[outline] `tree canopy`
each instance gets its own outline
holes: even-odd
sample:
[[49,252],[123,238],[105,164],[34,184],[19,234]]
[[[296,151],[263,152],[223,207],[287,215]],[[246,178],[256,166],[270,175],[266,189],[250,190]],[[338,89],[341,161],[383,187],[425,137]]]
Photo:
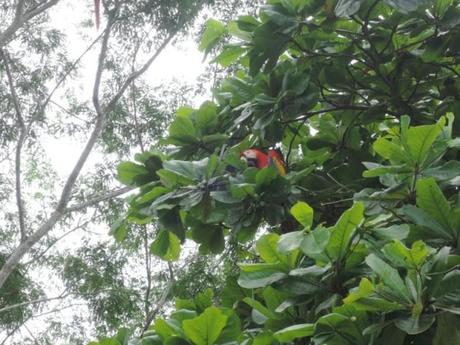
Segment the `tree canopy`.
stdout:
[[[156,319],[138,343],[143,344],[272,344],[287,343],[325,345],[366,344],[455,344],[459,342],[459,250],[460,208],[459,187],[460,82],[459,75],[460,9],[458,1],[366,0],[360,1],[270,0],[254,15],[242,16],[226,24],[209,19],[199,47],[216,62],[229,69],[227,75],[213,91],[213,99],[196,108],[184,107],[178,109],[161,152],[153,147],[118,165],[118,180],[139,190],[128,199],[129,209],[111,231],[120,242],[134,235],[126,225],[157,222],[159,230],[151,246],[152,253],[166,260],[178,260],[182,243],[188,238],[198,243],[201,255],[216,255],[232,245],[240,262],[237,277],[229,273],[224,289],[217,294],[206,291],[189,300],[178,299],[170,317]],[[282,177],[273,166],[261,170],[246,164],[239,156],[248,148],[281,149],[289,173]],[[122,344],[130,335],[124,328],[114,338],[102,340],[99,344]],[[242,244],[256,238],[255,250],[246,251]],[[221,40],[230,37],[222,48]]]
[[[460,343],[460,79],[460,1],[452,0],[269,0],[239,17],[235,13],[258,1],[101,1],[102,25],[100,34],[77,59],[70,59],[64,45],[65,35],[50,26],[48,13],[59,1],[15,1],[2,3],[0,31],[0,164],[1,201],[7,206],[1,211],[0,254],[0,324],[5,327],[5,344],[38,305],[70,296],[87,307],[84,311],[95,326],[97,339],[89,345],[267,345],[290,344],[335,345],[454,345]],[[152,88],[142,77],[169,43],[191,27],[204,9],[217,9],[223,19],[207,19],[197,45],[212,68],[212,98],[197,107],[181,106],[194,96],[186,84]],[[63,180],[52,170],[43,153],[46,138],[70,135],[87,140],[69,175]],[[78,81],[82,59],[94,48],[98,48],[92,93],[83,100],[68,81]],[[263,168],[241,158],[247,149],[280,150],[287,173],[283,175],[272,160]],[[50,299],[42,284],[29,273],[35,269],[35,273],[58,272],[64,291]],[[82,319],[73,320],[80,333],[68,334],[53,320],[48,329],[56,338],[80,345],[87,337]],[[83,228],[87,233],[73,247],[60,250],[53,244]],[[94,241],[93,228],[109,223],[114,241]],[[53,342],[53,338],[28,329],[31,342]],[[101,158],[89,173],[83,168],[92,150]],[[129,192],[124,204],[116,198]]]

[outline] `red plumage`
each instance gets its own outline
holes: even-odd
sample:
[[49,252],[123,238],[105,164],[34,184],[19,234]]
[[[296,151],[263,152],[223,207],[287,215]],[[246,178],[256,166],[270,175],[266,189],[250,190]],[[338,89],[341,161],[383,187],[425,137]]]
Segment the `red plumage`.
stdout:
[[100,0],[94,0],[95,8],[95,17],[96,27],[98,31],[100,24]]
[[242,152],[240,156],[245,158],[249,165],[251,165],[259,169],[263,169],[273,164],[279,172],[282,177],[286,174],[286,168],[284,163],[284,159],[281,153],[277,150],[270,149],[266,153],[260,149],[252,148],[246,150]]

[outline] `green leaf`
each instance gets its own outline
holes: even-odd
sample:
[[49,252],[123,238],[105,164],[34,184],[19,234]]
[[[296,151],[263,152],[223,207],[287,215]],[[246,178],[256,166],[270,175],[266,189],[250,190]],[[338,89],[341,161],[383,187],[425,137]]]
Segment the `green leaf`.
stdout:
[[390,6],[404,13],[406,13],[414,11],[420,6],[427,1],[425,0],[384,0],[385,4],[386,3]]
[[440,224],[429,214],[423,210],[412,205],[406,205],[400,209],[405,216],[406,216],[414,223],[420,226],[428,228],[433,231],[433,235],[439,236],[439,237],[448,241],[452,241],[456,237],[453,237],[449,230],[444,227]]
[[379,165],[379,164],[363,162],[363,163],[369,170],[363,172],[363,177],[369,178],[381,176],[387,174],[407,174],[412,172],[413,171],[410,166],[404,165],[398,165],[394,166],[394,165],[387,166]]
[[242,270],[238,279],[238,283],[241,287],[250,289],[255,288],[264,287],[283,279],[288,276],[287,272],[289,268],[285,265],[279,264],[240,264],[240,267]]
[[273,312],[263,305],[258,301],[251,298],[247,297],[243,299],[243,301],[254,309],[256,310],[266,318],[269,319],[279,319],[279,316],[278,316]]
[[373,145],[373,149],[381,156],[389,161],[397,163],[409,161],[408,160],[407,154],[404,152],[403,147],[387,139],[383,138],[380,138],[375,141]]
[[336,224],[332,229],[330,239],[328,245],[326,249],[329,256],[333,259],[337,260],[343,257],[347,250],[354,232],[363,220],[364,216],[364,206],[362,202],[357,202],[351,208],[344,212]]
[[270,184],[274,179],[278,177],[278,173],[277,172],[274,168],[270,167],[268,167],[257,172],[256,177],[256,186],[260,188],[261,187]]
[[445,120],[443,117],[437,124],[431,125],[418,126],[409,128],[407,135],[407,143],[410,155],[411,155],[414,161],[421,165],[423,164],[427,157],[428,152],[432,147],[436,139],[440,134],[445,124]]
[[329,242],[331,234],[330,230],[326,228],[317,228],[305,236],[300,245],[300,248],[304,254],[314,259],[323,261],[328,263],[329,259],[325,253],[325,249]]
[[136,179],[143,175],[148,175],[149,171],[143,166],[132,162],[121,162],[117,167],[117,177],[119,181],[127,185],[136,185]]
[[293,206],[291,207],[290,211],[296,220],[306,228],[310,228],[312,226],[313,220],[313,209],[307,203],[303,202],[298,202]]
[[295,339],[300,338],[309,337],[313,335],[315,328],[314,324],[297,324],[285,328],[278,331],[274,333],[274,337],[281,343],[286,343],[290,342]]
[[437,326],[436,328],[436,332],[433,339],[433,345],[449,345],[460,344],[460,317],[456,315],[448,313],[443,313],[438,315],[436,321]]
[[260,256],[265,262],[270,263],[283,262],[287,263],[287,257],[278,251],[278,247],[279,235],[273,233],[264,235],[257,241],[256,246],[257,251]]
[[140,204],[145,203],[151,202],[151,201],[156,199],[160,196],[165,194],[170,190],[166,188],[161,186],[159,186],[154,188],[148,192],[136,198],[136,202]]
[[239,46],[226,46],[222,51],[214,60],[216,62],[220,64],[221,66],[225,68],[229,66],[237,60],[241,55],[247,51],[246,49]]
[[186,116],[177,116],[170,126],[169,129],[169,136],[168,140],[173,144],[181,145],[189,143],[193,143],[197,142],[197,135],[196,130],[190,118]]
[[210,158],[205,158],[199,161],[188,161],[172,160],[164,162],[164,169],[172,172],[180,176],[193,180],[198,181],[206,178],[208,162]]
[[384,246],[383,251],[386,257],[390,260],[396,265],[401,267],[412,268],[419,268],[425,261],[425,260],[430,253],[430,251],[426,245],[423,241],[417,241],[413,243],[411,249],[408,249],[403,243],[398,240],[393,240],[395,241]]
[[381,278],[385,285],[392,289],[396,294],[407,301],[410,301],[410,295],[404,283],[397,270],[393,268],[377,256],[374,254],[370,254],[365,260],[368,266]]
[[432,326],[436,319],[434,315],[423,314],[419,317],[408,317],[397,319],[395,322],[395,324],[398,328],[407,333],[413,335],[425,332],[427,330]]
[[359,10],[361,6],[362,0],[339,0],[336,6],[334,11],[335,11],[336,16],[341,17],[350,16],[354,14]]
[[200,51],[206,51],[206,53],[210,51],[218,40],[225,34],[226,30],[225,25],[219,21],[211,18],[206,21],[205,26],[205,30],[202,35],[199,46]]
[[408,224],[398,224],[396,225],[392,225],[388,227],[382,228],[375,228],[373,231],[379,238],[387,240],[394,240],[392,239],[402,240],[406,238],[409,234],[410,228]]
[[362,278],[360,282],[359,286],[356,290],[351,292],[343,301],[345,304],[349,304],[354,302],[362,298],[367,297],[374,291],[374,288],[371,282],[366,278]]
[[109,233],[111,235],[119,242],[122,242],[126,236],[127,232],[127,226],[126,219],[121,218],[123,219],[118,219],[112,226]]
[[214,345],[227,323],[228,318],[222,311],[215,307],[209,307],[202,314],[195,318],[188,320],[184,320],[182,324],[185,335],[197,345]]
[[178,260],[180,255],[180,241],[177,236],[170,232],[169,231],[161,230],[152,244],[150,248],[151,253],[165,260],[172,261]]
[[279,239],[277,248],[281,253],[286,254],[295,250],[298,249],[305,235],[303,231],[297,231],[281,235]]
[[196,128],[202,132],[211,129],[215,127],[217,123],[217,105],[212,102],[206,101],[208,102],[204,102],[196,112],[195,116]]
[[456,236],[456,232],[451,226],[451,219],[452,215],[450,206],[436,182],[432,177],[427,179],[422,179],[417,181],[416,186],[416,196],[417,206],[419,207],[435,219],[442,227]]

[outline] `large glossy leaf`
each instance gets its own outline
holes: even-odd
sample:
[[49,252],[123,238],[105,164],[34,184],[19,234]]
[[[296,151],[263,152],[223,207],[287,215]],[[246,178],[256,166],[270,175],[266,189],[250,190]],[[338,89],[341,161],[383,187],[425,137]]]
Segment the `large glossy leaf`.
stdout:
[[393,290],[399,296],[407,301],[410,301],[410,296],[406,286],[404,282],[396,269],[392,267],[374,254],[370,254],[366,259],[367,265],[382,279],[383,283]]
[[418,180],[416,185],[417,201],[417,205],[432,217],[445,229],[451,232],[455,236],[456,232],[451,226],[451,219],[452,217],[450,205],[444,196],[441,190],[433,178],[424,179]]
[[238,283],[241,287],[248,288],[255,288],[264,287],[269,285],[275,282],[283,279],[288,276],[287,272],[289,268],[285,265],[279,264],[240,264],[242,271],[238,279]]
[[189,117],[185,116],[177,116],[169,128],[169,136],[168,140],[173,144],[181,145],[189,143],[193,143],[197,141],[196,134],[197,136],[196,130],[192,122]]
[[391,6],[402,12],[407,13],[415,10],[420,6],[428,2],[425,0],[385,0],[386,3]]
[[200,180],[206,177],[207,169],[209,158],[205,158],[199,161],[183,161],[175,160],[165,161],[163,165],[164,169],[191,180]]
[[169,231],[161,230],[158,234],[155,240],[152,244],[150,248],[151,253],[158,256],[163,259],[170,261],[174,261],[178,259],[180,255],[180,241],[177,236],[170,232]]
[[208,19],[205,24],[205,30],[201,37],[199,48],[200,50],[208,52],[212,49],[214,45],[221,37],[226,31],[224,24],[214,19]]
[[345,16],[349,16],[354,14],[359,10],[361,6],[362,0],[339,0],[335,8],[335,14],[339,17]]
[[319,260],[326,262],[330,260],[329,259],[325,252],[325,248],[326,248],[330,240],[331,232],[328,228],[323,228],[321,227],[314,230],[306,235],[305,236],[300,244],[300,248],[304,254],[314,259]]
[[136,185],[137,180],[141,177],[149,174],[149,172],[144,166],[131,162],[123,162],[118,165],[117,170],[117,177],[119,181],[127,185]]
[[354,232],[363,220],[364,212],[364,205],[360,202],[354,204],[352,208],[344,212],[336,224],[331,230],[331,234],[329,242],[326,249],[329,256],[333,259],[339,259],[343,257],[347,250]]
[[429,329],[436,319],[434,315],[423,315],[419,317],[407,317],[396,320],[395,325],[400,329],[405,332],[409,334],[418,334],[424,332]]
[[414,223],[420,226],[430,229],[435,237],[439,237],[445,240],[450,241],[454,240],[454,238],[449,230],[444,227],[440,224],[425,211],[412,205],[405,205],[401,210],[405,216],[406,216]]
[[286,254],[299,248],[303,239],[304,239],[305,235],[303,231],[294,231],[296,232],[291,232],[280,236],[277,247],[278,251],[284,254]]
[[296,220],[306,228],[310,228],[312,226],[313,218],[313,209],[307,203],[303,202],[298,202],[293,206],[292,206],[290,211]]
[[295,339],[300,338],[309,337],[313,335],[315,328],[314,324],[297,324],[285,328],[278,331],[274,333],[274,337],[281,343],[286,343],[290,342]]
[[278,250],[278,242],[280,237],[276,234],[268,234],[263,236],[257,241],[256,245],[257,251],[260,256],[265,262],[270,263],[282,262],[287,263],[287,257]]
[[185,335],[197,345],[213,345],[219,337],[222,331],[227,324],[228,316],[223,313],[222,311],[215,307],[208,307],[202,314],[195,318],[183,321],[183,328]]
[[423,164],[427,157],[427,153],[431,148],[436,139],[440,134],[445,123],[445,119],[441,119],[437,124],[433,125],[418,126],[409,128],[407,135],[407,142],[408,148],[413,160],[419,164]]
[[436,317],[437,326],[436,329],[436,333],[433,339],[433,345],[448,345],[460,343],[460,317],[456,315],[448,313],[444,313]]

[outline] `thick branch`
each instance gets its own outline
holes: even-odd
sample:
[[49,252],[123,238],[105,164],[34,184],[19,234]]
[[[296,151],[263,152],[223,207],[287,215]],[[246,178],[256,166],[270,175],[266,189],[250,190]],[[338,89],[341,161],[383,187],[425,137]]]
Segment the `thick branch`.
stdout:
[[72,190],[79,175],[101,132],[105,123],[107,113],[102,110],[99,99],[99,92],[104,64],[105,59],[107,54],[109,37],[110,37],[112,22],[109,22],[104,34],[101,49],[98,61],[98,64],[95,81],[93,89],[93,103],[96,111],[97,117],[95,126],[85,147],[73,169],[64,186],[57,208],[57,210],[64,211],[71,196]]
[[[67,208],[76,181],[86,161],[103,129],[108,113],[112,111],[123,94],[132,82],[146,71],[174,37],[179,30],[178,29],[171,33],[167,38],[141,68],[130,75],[113,98],[109,101],[105,107],[101,106],[99,95],[99,91],[102,78],[102,74],[104,63],[108,48],[108,43],[112,26],[114,22],[114,16],[111,16],[108,21],[107,27],[104,33],[101,48],[93,91],[93,103],[97,114],[96,123],[84,149],[67,180],[62,191],[59,201],[55,209],[47,220],[42,225],[14,250],[3,266],[0,270],[0,289],[13,271],[23,257],[41,238],[47,234],[64,215],[72,210]],[[166,299],[167,293],[164,298]]]
[[22,198],[21,168],[21,158],[22,148],[26,138],[27,130],[21,109],[19,98],[16,91],[13,78],[10,67],[10,61],[8,53],[5,49],[1,51],[1,56],[3,60],[13,103],[17,117],[17,125],[19,132],[19,136],[16,147],[15,162],[16,200],[18,211],[19,225],[21,238],[21,242],[23,242],[27,236],[25,224],[25,215],[24,202]]
[[91,151],[103,127],[105,120],[105,113],[102,112],[98,99],[99,87],[101,81],[103,66],[108,47],[108,42],[111,30],[112,22],[109,22],[105,31],[100,53],[99,60],[94,89],[93,96],[96,100],[95,104],[97,115],[97,121],[92,133],[86,145],[75,166],[65,184],[58,204],[56,208],[47,221],[41,225],[37,231],[25,239],[13,252],[0,270],[0,287],[2,287],[6,280],[23,257],[42,237],[46,235],[65,214],[67,204],[70,198],[73,187],[79,174]]

